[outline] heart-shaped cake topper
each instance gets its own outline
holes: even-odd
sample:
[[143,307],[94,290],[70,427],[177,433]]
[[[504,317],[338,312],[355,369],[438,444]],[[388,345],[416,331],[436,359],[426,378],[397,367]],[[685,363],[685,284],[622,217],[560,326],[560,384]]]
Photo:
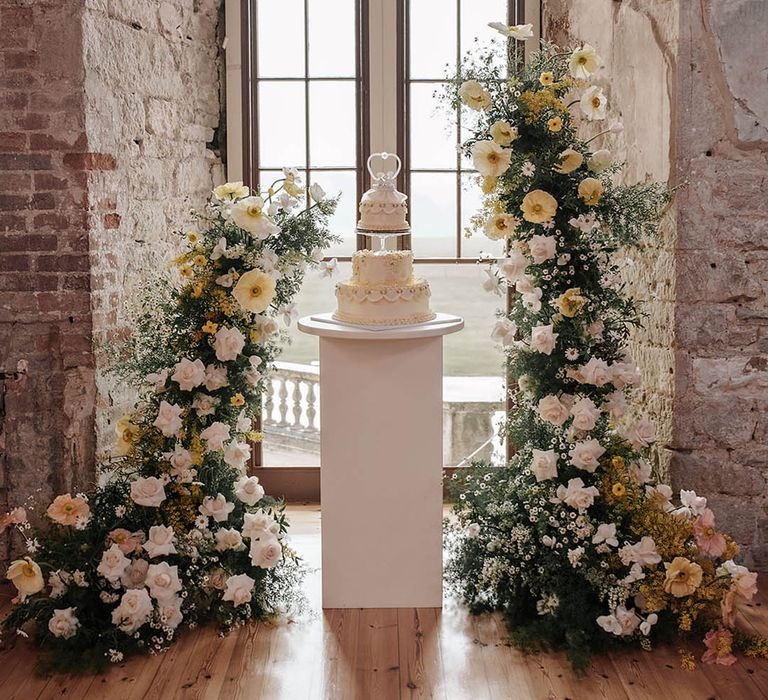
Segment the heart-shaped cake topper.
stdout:
[[[371,154],[368,159],[367,164],[367,168],[373,180],[377,183],[393,182],[401,170],[402,165],[401,160],[398,155],[385,152]],[[380,158],[382,167],[386,168],[386,162],[393,158],[396,162],[396,168],[387,170],[385,169],[374,172],[372,166],[372,162],[376,157]]]

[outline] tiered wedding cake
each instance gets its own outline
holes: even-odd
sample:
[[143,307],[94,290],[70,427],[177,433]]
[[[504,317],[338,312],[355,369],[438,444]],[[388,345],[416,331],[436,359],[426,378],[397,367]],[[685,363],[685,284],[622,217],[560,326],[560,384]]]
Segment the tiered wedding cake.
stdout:
[[[352,260],[352,277],[347,281],[338,283],[336,287],[337,307],[334,318],[341,321],[363,325],[395,325],[421,323],[433,319],[436,315],[429,309],[430,289],[427,281],[413,277],[413,255],[411,251],[390,251],[382,248],[378,251],[363,250],[354,253]],[[368,162],[373,184],[372,188],[364,194],[360,204],[360,219],[357,228],[358,232],[379,237],[384,245],[385,238],[408,233],[406,195],[397,191],[395,184],[400,162],[396,155],[397,170],[373,173],[370,160],[379,155],[385,161],[393,156],[383,153],[371,155]]]

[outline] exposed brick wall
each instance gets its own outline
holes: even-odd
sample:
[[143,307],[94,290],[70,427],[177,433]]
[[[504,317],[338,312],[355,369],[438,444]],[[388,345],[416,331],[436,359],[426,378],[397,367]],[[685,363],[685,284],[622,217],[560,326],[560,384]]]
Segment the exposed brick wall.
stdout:
[[[732,533],[743,546],[747,564],[768,570],[768,225],[768,200],[765,195],[768,169],[768,105],[763,76],[758,80],[753,56],[763,47],[768,5],[760,0],[681,2],[674,0],[545,0],[545,26],[557,39],[577,37],[593,41],[609,63],[612,100],[628,127],[624,137],[635,180],[647,173],[666,178],[665,168],[647,167],[661,150],[667,150],[670,181],[683,187],[677,192],[670,228],[650,256],[640,256],[630,278],[640,299],[645,288],[649,318],[643,333],[635,337],[634,348],[648,387],[641,398],[661,423],[664,446],[660,454],[675,487],[693,488],[710,499],[722,528]],[[664,112],[660,89],[668,94],[668,110]]]
[[52,3],[3,0],[0,4],[0,55],[3,67],[0,73],[0,371],[25,370],[18,379],[6,381],[0,419],[0,509],[17,503],[39,489],[41,497],[88,482],[94,474],[94,360],[91,343],[89,242],[86,209],[88,171],[103,166],[98,155],[89,153],[85,131],[81,37],[82,2]]

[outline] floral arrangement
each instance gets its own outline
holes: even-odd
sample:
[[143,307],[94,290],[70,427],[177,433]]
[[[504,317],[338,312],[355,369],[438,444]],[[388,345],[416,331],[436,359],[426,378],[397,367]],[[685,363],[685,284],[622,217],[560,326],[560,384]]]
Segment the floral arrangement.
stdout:
[[116,456],[103,464],[99,487],[88,494],[60,494],[31,525],[26,514],[35,505],[15,509],[0,520],[0,528],[14,526],[23,535],[28,555],[12,563],[6,573],[19,592],[3,628],[25,634],[26,623],[34,622],[41,643],[52,649],[52,668],[67,668],[73,659],[97,668],[136,652],[157,653],[172,644],[182,623],[192,626],[214,620],[226,631],[251,619],[262,619],[300,608],[301,563],[283,539],[288,526],[283,504],[266,495],[257,477],[246,475],[252,442],[261,439],[253,427],[267,373],[282,344],[278,318],[289,324],[298,315],[292,302],[308,266],[320,265],[324,249],[334,240],[326,224],[336,205],[316,183],[309,189],[311,207],[299,206],[306,194],[294,170],[288,170],[264,193],[251,192],[241,181],[217,186],[203,214],[192,211],[198,230],[187,232],[185,251],[175,262],[176,279],[153,287],[136,318],[126,358],[117,366],[120,376],[141,386],[139,402],[116,423]]
[[[504,347],[509,376],[519,387],[505,429],[517,452],[505,468],[476,463],[466,476],[453,475],[454,519],[447,521],[448,581],[474,611],[502,609],[508,621],[512,642],[527,650],[545,646],[566,648],[575,667],[584,668],[593,652],[617,644],[639,644],[649,649],[653,640],[692,635],[705,639],[707,663],[732,663],[735,645],[754,653],[764,642],[733,632],[736,606],[756,594],[756,575],[734,561],[740,549],[728,535],[719,532],[705,498],[684,490],[676,502],[669,486],[655,480],[647,456],[657,434],[651,421],[633,415],[626,398],[641,376],[626,350],[630,328],[641,320],[636,306],[623,287],[618,253],[625,247],[639,247],[644,236],[654,233],[671,195],[661,183],[618,184],[614,176],[622,169],[608,150],[594,145],[622,128],[614,123],[586,140],[577,133],[606,118],[607,97],[591,80],[601,63],[594,49],[586,44],[568,52],[546,44],[512,76],[497,64],[492,51],[466,62],[447,96],[453,107],[469,107],[472,136],[463,146],[479,174],[485,205],[472,223],[491,239],[507,241],[507,255],[489,266],[486,290],[513,293],[511,313],[500,313],[492,338]],[[511,41],[530,37],[530,27],[492,26],[510,38],[509,61],[513,66]]]

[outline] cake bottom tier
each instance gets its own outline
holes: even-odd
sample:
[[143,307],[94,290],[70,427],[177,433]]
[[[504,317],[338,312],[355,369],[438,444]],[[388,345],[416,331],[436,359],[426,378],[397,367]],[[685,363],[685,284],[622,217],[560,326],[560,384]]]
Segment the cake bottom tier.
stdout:
[[413,278],[408,284],[392,286],[365,286],[342,281],[336,285],[336,295],[338,307],[332,317],[341,321],[363,325],[400,325],[420,323],[433,319],[435,315],[429,308],[430,292],[429,284],[425,280]]

